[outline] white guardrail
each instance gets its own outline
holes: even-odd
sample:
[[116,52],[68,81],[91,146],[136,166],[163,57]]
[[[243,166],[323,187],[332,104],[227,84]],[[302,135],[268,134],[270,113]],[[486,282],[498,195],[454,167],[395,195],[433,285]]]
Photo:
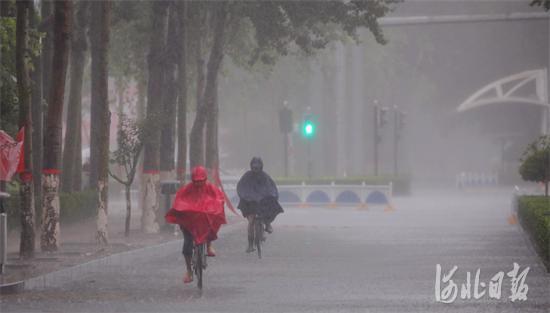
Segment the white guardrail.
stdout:
[[[364,183],[357,185],[341,185],[333,183],[324,185],[306,185],[304,181],[301,185],[278,185],[279,195],[279,203],[289,205],[327,205],[331,206],[342,205],[356,205],[364,207],[368,205],[391,205],[393,186],[391,182],[386,185],[368,185]],[[224,184],[224,189],[228,197],[234,205],[238,205],[238,197],[235,184]]]
[[464,188],[475,187],[479,187],[498,186],[499,180],[498,173],[470,172],[462,172],[457,174],[455,179],[456,181],[456,187],[460,189]]

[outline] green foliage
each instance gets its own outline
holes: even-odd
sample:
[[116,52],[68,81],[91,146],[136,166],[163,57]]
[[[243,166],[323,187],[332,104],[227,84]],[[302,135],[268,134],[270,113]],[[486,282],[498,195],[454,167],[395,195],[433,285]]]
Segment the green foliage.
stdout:
[[537,196],[523,196],[519,198],[518,205],[518,217],[523,227],[531,237],[549,272],[550,270],[550,201],[547,197]]
[[[63,224],[79,222],[96,216],[97,210],[97,192],[90,190],[84,190],[86,191],[67,193],[60,193],[60,223]],[[5,207],[8,217],[8,229],[20,228],[20,198],[16,188],[10,191],[11,196],[5,203]],[[35,220],[39,220],[38,216]]]
[[355,0],[353,1],[273,1],[237,2],[232,12],[250,20],[255,32],[256,48],[250,61],[252,65],[259,60],[264,63],[274,63],[278,55],[287,55],[297,48],[309,55],[313,54],[317,50],[323,49],[333,40],[340,37],[346,36],[357,39],[357,29],[365,27],[373,34],[377,42],[382,44],[386,42],[376,19],[385,15],[391,10],[391,5],[400,1],[392,0],[368,1]]
[[[13,136],[18,132],[18,120],[19,104],[17,90],[17,84],[15,60],[16,30],[16,17],[2,17],[0,20],[0,54],[1,58],[0,67],[0,120],[1,129],[7,131],[7,133]],[[33,70],[31,59],[40,54],[40,40],[43,34],[35,29],[29,29],[28,50],[26,56],[26,61],[29,66],[29,70]]]
[[550,10],[550,0],[531,0],[533,1],[529,4],[532,6],[540,6],[544,7],[545,10],[548,11]]
[[96,216],[97,212],[97,198],[98,196],[97,191],[89,190],[79,192],[65,193],[60,193],[60,223],[70,223],[82,221]]
[[9,134],[13,136],[17,133],[18,109],[17,84],[15,62],[16,19],[11,17],[2,17],[0,20],[0,52],[1,56],[0,69],[0,97],[1,104],[0,108],[1,128]]
[[120,77],[141,79],[146,76],[146,59],[151,28],[150,23],[150,6],[148,2],[140,1],[114,1],[113,3],[110,46],[109,53],[110,63],[110,74],[116,77]]
[[527,181],[540,182],[548,183],[550,179],[550,136],[540,136],[537,140],[530,144],[524,152],[521,160],[522,164],[520,165],[519,172],[522,178]]

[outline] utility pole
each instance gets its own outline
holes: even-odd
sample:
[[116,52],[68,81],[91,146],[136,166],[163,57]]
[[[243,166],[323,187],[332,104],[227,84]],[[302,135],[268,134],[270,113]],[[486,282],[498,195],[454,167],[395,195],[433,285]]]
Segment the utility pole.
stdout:
[[307,113],[304,115],[302,127],[302,134],[306,141],[307,157],[307,171],[308,179],[312,177],[313,166],[312,153],[312,141],[314,140],[316,133],[316,119],[311,113],[310,107],[307,108]]
[[284,152],[284,173],[287,178],[289,174],[289,133],[292,132],[293,125],[292,120],[292,110],[288,106],[288,102],[284,100],[283,104],[283,108],[279,112],[279,122],[280,130],[283,136]]
[[379,133],[381,129],[387,122],[387,118],[386,114],[388,110],[386,107],[382,107],[378,105],[378,100],[374,100],[374,133],[374,175],[378,177],[378,163],[379,155],[378,146],[382,139]]

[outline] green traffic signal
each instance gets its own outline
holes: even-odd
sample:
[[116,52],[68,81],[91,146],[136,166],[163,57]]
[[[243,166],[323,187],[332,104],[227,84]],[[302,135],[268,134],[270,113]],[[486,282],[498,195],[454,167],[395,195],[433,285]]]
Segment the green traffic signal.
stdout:
[[310,120],[305,120],[303,125],[302,132],[304,136],[304,137],[309,138],[313,137],[315,134],[315,124]]

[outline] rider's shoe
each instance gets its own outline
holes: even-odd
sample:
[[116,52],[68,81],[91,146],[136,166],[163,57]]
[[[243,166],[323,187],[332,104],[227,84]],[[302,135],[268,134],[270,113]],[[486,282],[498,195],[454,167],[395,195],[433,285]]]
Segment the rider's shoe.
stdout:
[[186,283],[184,284],[191,283],[193,280],[193,276],[191,275],[188,274],[190,273],[186,273],[184,276],[183,282]]
[[248,246],[248,248],[246,250],[247,253],[250,253],[255,251],[254,247],[252,246]]
[[216,255],[216,254],[215,250],[211,247],[210,246],[207,250],[207,256],[210,257],[215,257]]
[[272,228],[271,224],[266,224],[265,227],[265,231],[270,234],[273,232],[273,228]]

